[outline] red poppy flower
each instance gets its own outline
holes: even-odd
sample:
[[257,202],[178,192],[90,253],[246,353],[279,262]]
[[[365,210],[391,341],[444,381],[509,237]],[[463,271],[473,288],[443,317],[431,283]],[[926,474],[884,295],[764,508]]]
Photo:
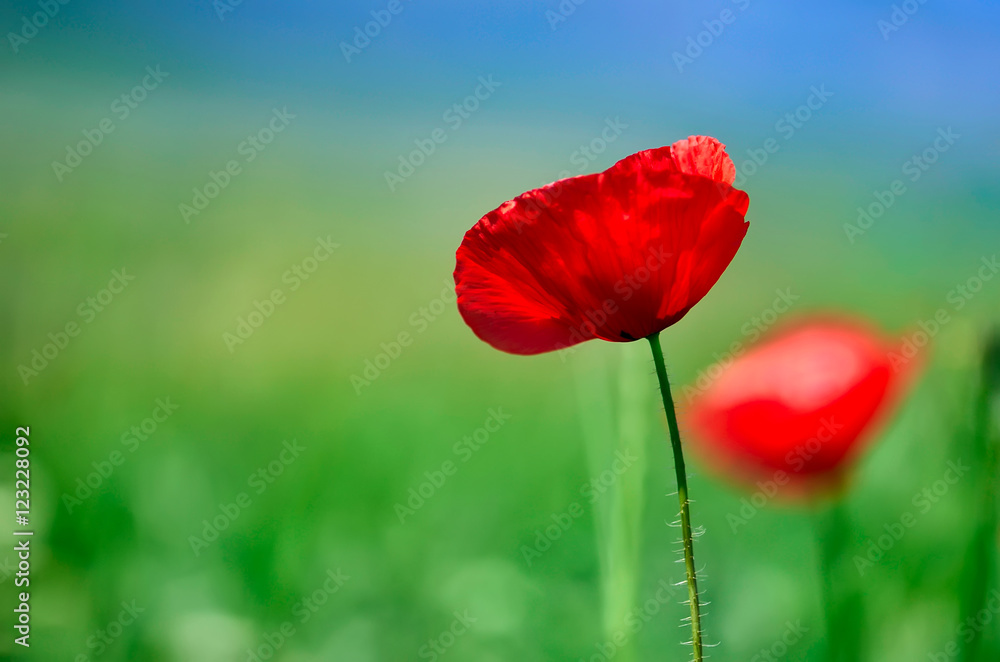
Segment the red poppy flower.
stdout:
[[791,485],[809,491],[836,486],[914,374],[915,361],[902,369],[892,361],[900,344],[857,322],[825,320],[794,327],[749,351],[726,368],[715,382],[693,400],[686,418],[696,437],[695,450],[711,464],[741,481],[766,480]]
[[521,195],[487,214],[466,235],[458,250],[455,276],[458,306],[464,320],[480,338],[499,349],[516,354],[534,354],[565,348],[594,337],[622,343],[650,336],[677,322],[709,291],[732,260],[747,231],[748,195],[732,187],[735,169],[723,145],[711,137],[695,136],[666,147],[639,152],[622,160],[604,172],[565,179]]

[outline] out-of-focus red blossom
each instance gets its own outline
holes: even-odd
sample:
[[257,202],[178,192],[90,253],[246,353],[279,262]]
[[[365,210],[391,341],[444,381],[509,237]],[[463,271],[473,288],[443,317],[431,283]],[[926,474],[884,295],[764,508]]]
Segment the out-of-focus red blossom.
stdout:
[[908,386],[922,361],[919,356],[903,364],[897,354],[901,343],[860,322],[829,318],[788,327],[734,361],[707,389],[693,398],[684,418],[694,435],[692,442],[695,452],[713,468],[747,486],[766,480],[768,489],[788,485],[782,495],[798,497],[840,489],[853,463]]
[[694,136],[665,147],[640,152],[624,159],[602,173],[568,178],[523,194],[487,214],[467,232],[457,254],[455,277],[459,311],[477,336],[497,348],[514,354],[535,354],[565,348],[595,337],[620,343],[647,337],[677,322],[711,289],[733,258],[748,229],[744,218],[749,202],[747,194],[732,187],[736,170],[723,145],[712,137]]

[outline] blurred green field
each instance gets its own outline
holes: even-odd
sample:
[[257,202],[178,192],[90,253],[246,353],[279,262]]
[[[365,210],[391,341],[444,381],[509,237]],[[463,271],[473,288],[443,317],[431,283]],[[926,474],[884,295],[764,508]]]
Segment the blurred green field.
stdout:
[[[771,138],[781,146],[743,185],[750,195],[750,233],[732,265],[709,295],[661,339],[680,408],[734,343],[752,344],[781,293],[798,298],[774,327],[817,311],[843,310],[908,338],[942,309],[948,318],[930,344],[920,380],[862,461],[844,504],[790,505],[734,489],[689,457],[698,564],[703,571],[711,660],[835,662],[830,645],[862,648],[856,660],[994,662],[1000,655],[996,512],[997,397],[982,391],[982,350],[991,328],[1000,323],[1000,277],[960,294],[1000,246],[993,88],[982,84],[997,41],[979,3],[958,19],[929,2],[902,33],[883,41],[873,8],[856,3],[777,9],[754,4],[682,77],[670,56],[720,11],[693,3],[586,4],[557,32],[534,3],[413,5],[348,69],[335,45],[376,7],[311,3],[278,10],[247,2],[221,22],[208,4],[160,7],[150,3],[99,9],[60,3],[62,16],[0,69],[0,439],[0,512],[14,511],[14,430],[31,426],[32,646],[14,645],[15,537],[0,529],[0,659],[88,662],[301,662],[689,660],[679,559],[672,460],[647,345],[589,342],[564,355],[510,356],[484,345],[462,322],[449,293],[455,250],[467,228],[500,203],[579,166],[581,150],[619,116],[629,128],[583,165],[598,172],[630,153],[703,132],[722,139],[739,163]],[[505,86],[392,193],[384,174],[442,121],[442,113],[493,72]],[[904,173],[901,166],[953,122],[963,137],[853,243],[844,227]],[[52,164],[111,112],[109,104],[159,62],[172,74],[71,171],[57,179]],[[786,142],[774,123],[825,82],[836,95]],[[251,162],[240,146],[283,107],[296,116]],[[196,216],[181,212],[235,158],[242,167]],[[0,8],[0,23],[18,26],[31,2]],[[970,468],[954,486],[940,483],[951,462]],[[316,247],[337,244],[322,261]]]
[[[646,345],[585,344],[568,356],[513,357],[493,351],[465,329],[452,303],[435,316],[461,233],[493,199],[473,191],[450,200],[431,233],[415,229],[443,212],[435,205],[348,195],[330,212],[301,143],[290,141],[231,187],[192,227],[182,224],[171,205],[152,205],[139,176],[108,157],[47,201],[63,211],[39,216],[44,175],[6,171],[17,184],[3,254],[3,428],[31,425],[33,447],[33,644],[29,659],[235,661],[279,642],[273,658],[290,661],[436,659],[433,646],[463,613],[476,620],[441,656],[453,660],[587,660],[600,653],[608,626],[602,600],[602,562],[594,532],[619,487],[644,504],[626,567],[605,600],[622,591],[632,604],[614,604],[618,616],[655,605],[618,659],[684,659],[681,594],[661,604],[656,597],[663,581],[679,582],[671,463]],[[981,342],[997,293],[976,298],[935,338],[933,358],[912,397],[863,463],[845,508],[854,531],[844,553],[861,555],[957,457],[973,463],[973,477],[954,487],[864,573],[862,585],[873,657],[911,661],[955,639],[969,542],[976,530],[983,483],[969,441]],[[933,313],[964,272],[946,265],[869,261],[864,248],[823,250],[853,258],[834,267],[805,256],[810,244],[782,226],[774,191],[748,185],[752,198],[749,240],[715,291],[663,339],[678,395],[734,341],[750,341],[741,328],[771,305],[778,288],[802,295],[788,316],[837,306],[870,316],[896,332]],[[696,543],[710,606],[705,626],[722,659],[752,659],[800,623],[786,659],[824,660],[824,626],[817,540],[824,514],[769,503],[734,532],[729,518],[747,498],[694,466],[694,519],[708,531]],[[625,472],[595,504],[584,486],[602,473],[601,454],[626,441],[647,454],[646,468]],[[25,386],[16,371],[52,333],[76,319],[83,331]],[[288,298],[232,353],[222,338],[276,287]],[[281,275],[311,254],[317,238],[330,236],[341,247],[293,292]],[[76,309],[124,266],[136,278],[89,322]],[[352,381],[403,331],[412,342],[358,393]],[[523,550],[574,505],[582,512],[541,555],[526,560]],[[455,450],[498,408],[510,417],[475,450]],[[139,440],[134,431],[166,397],[178,408]],[[101,634],[122,615],[123,602],[144,610],[112,640]],[[409,490],[425,490],[448,460],[455,470],[420,503]],[[168,180],[190,180],[191,169],[152,164]],[[124,460],[107,478],[95,475],[117,451]],[[221,517],[226,526],[213,541],[203,522]],[[407,226],[390,232],[386,218],[407,213]],[[329,570],[349,578],[330,595]],[[808,228],[838,226],[819,211]],[[303,448],[296,457],[281,451],[293,439]],[[494,181],[495,197],[518,186]],[[982,639],[996,647],[993,623]],[[859,578],[851,560],[841,571]]]

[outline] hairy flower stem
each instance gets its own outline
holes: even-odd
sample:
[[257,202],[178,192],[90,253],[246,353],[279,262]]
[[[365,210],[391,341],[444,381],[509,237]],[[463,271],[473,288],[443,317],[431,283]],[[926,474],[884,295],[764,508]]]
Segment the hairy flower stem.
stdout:
[[673,452],[679,504],[683,546],[691,615],[692,641],[695,662],[702,662],[702,636],[700,606],[693,550],[693,543],[686,471],[675,408],[671,393],[658,332],[648,337],[655,363],[664,408],[667,418]]

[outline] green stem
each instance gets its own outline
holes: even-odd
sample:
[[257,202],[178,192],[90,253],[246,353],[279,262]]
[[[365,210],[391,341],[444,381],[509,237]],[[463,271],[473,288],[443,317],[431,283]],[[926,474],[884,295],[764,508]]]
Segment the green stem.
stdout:
[[816,526],[826,632],[825,661],[830,662],[856,662],[862,658],[867,637],[864,595],[860,586],[857,572],[850,561],[850,552],[858,543],[846,504],[840,499],[829,506],[826,512],[817,513]]
[[[962,580],[961,622],[965,622],[988,609],[989,593],[996,590],[996,538],[1000,520],[997,501],[998,470],[1000,466],[992,412],[997,391],[1000,387],[1000,331],[994,331],[988,343],[982,360],[979,392],[976,400],[972,438],[973,465],[978,473],[974,494],[979,494],[977,508],[980,515],[970,544]],[[981,636],[977,636],[963,642],[963,648],[959,659],[968,662],[983,659],[997,659],[997,642]]]
[[684,556],[691,614],[692,642],[694,654],[694,662],[703,662],[700,605],[694,559],[692,533],[686,471],[676,413],[665,365],[662,350],[657,332],[647,338],[651,347],[670,434],[673,453],[681,522]]

